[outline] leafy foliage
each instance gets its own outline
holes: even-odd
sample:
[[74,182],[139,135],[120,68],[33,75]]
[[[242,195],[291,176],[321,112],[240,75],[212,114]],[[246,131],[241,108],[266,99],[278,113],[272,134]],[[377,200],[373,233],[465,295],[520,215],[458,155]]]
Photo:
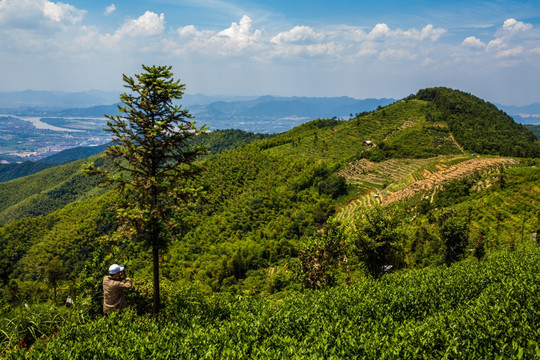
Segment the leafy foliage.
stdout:
[[0,164],[0,182],[4,182],[8,181],[33,174],[48,168],[54,166],[54,164],[49,164],[37,162],[25,161],[19,164]]
[[398,268],[402,265],[403,259],[403,251],[402,247],[405,235],[400,227],[403,216],[398,208],[383,209],[382,207],[377,206],[360,213],[355,221],[352,237],[352,241],[354,250],[366,266],[368,273],[374,277],[378,277],[388,269],[393,267]]
[[271,137],[271,135],[246,132],[247,131],[232,129],[228,129],[226,130],[215,130],[202,136],[198,136],[194,140],[195,143],[206,148],[210,154],[218,154],[231,149],[235,149],[246,145],[254,141],[260,140]]
[[[540,355],[540,313],[540,301],[535,291],[540,284],[540,253],[536,250],[499,255],[482,262],[472,259],[446,267],[400,272],[388,275],[378,280],[366,279],[354,285],[260,299],[225,295],[216,297],[198,297],[193,290],[179,293],[176,307],[158,319],[127,312],[93,320],[83,317],[69,316],[58,330],[59,335],[38,340],[29,351],[25,347],[5,354],[4,358],[59,358],[82,359],[96,356],[102,358],[244,358],[292,359],[311,358],[376,358],[381,359],[406,358],[534,358]],[[16,329],[9,327],[5,334],[23,334],[25,324],[19,321],[22,326]],[[55,329],[51,326],[45,334],[50,336]],[[37,325],[43,322],[35,315]]]
[[303,285],[307,288],[320,288],[335,284],[335,269],[343,263],[347,263],[346,237],[343,228],[338,225],[330,221],[321,232],[317,232],[313,238],[309,239],[307,243],[300,250],[300,273],[303,279]]
[[[94,180],[87,177],[81,171],[86,160],[79,160],[39,172],[39,173],[0,184],[0,224],[6,224],[27,217],[35,217],[49,214],[54,211],[62,208],[75,201],[102,195],[106,189],[96,189]],[[98,158],[90,158],[95,160],[96,165],[108,168],[109,164]]]
[[431,111],[435,120],[441,120],[447,123],[457,141],[464,147],[474,152],[488,154],[507,156],[534,157],[540,156],[540,144],[534,134],[522,125],[515,122],[512,118],[492,104],[474,96],[463,92],[446,88],[438,87],[419,90],[417,94],[411,98],[427,101],[432,105]]

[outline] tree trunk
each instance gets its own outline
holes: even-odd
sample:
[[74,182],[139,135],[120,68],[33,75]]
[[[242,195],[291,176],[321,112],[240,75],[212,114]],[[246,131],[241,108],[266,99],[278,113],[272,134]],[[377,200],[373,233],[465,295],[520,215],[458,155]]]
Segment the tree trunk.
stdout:
[[153,254],[153,289],[154,287],[153,296],[153,313],[154,315],[158,314],[160,306],[160,295],[159,272],[159,249],[157,245],[154,245],[152,250]]
[[159,245],[155,244],[152,246],[153,264],[153,314],[156,315],[158,314],[160,307],[160,280],[159,275],[160,277],[159,270]]
[[[152,192],[152,197],[151,212],[154,217],[151,222],[151,227],[153,262],[153,285],[154,289],[153,300],[153,314],[156,315],[158,314],[160,306],[160,294],[159,271],[159,251],[160,243],[159,239],[160,233],[158,223],[158,221],[155,217],[154,211],[157,207],[158,203],[158,194],[157,187],[153,186],[151,190]],[[156,172],[155,167],[157,167],[153,164],[152,176],[155,176]]]

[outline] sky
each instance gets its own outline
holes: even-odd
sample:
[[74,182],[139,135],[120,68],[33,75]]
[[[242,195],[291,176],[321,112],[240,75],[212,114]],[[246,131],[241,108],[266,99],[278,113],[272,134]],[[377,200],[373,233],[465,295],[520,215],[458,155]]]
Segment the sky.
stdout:
[[502,105],[524,105],[540,101],[540,1],[386,0],[373,1],[353,0],[251,0],[66,0],[62,2],[45,0],[0,0],[0,91],[49,90],[73,92],[89,90],[123,91],[122,73],[131,76],[142,71],[141,65],[170,65],[176,78],[186,85],[186,92],[210,95],[347,96],[358,98],[403,98],[425,87],[444,86],[461,90]]

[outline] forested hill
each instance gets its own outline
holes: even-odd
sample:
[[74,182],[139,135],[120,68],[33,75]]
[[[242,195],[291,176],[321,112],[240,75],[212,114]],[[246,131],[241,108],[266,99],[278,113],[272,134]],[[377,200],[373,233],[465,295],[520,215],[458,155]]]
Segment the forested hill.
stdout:
[[77,147],[65,150],[36,162],[30,161],[25,161],[21,163],[5,164],[0,164],[0,183],[26,176],[31,175],[48,168],[80,159],[89,157],[105,150],[106,146],[102,145],[103,146],[81,147]]
[[[83,154],[94,154],[98,151],[104,151],[105,145],[100,147],[80,148],[69,149],[38,162],[26,162],[19,164],[0,165],[0,225],[26,217],[34,217],[48,214],[65,206],[71,202],[89,197],[93,197],[103,193],[103,189],[96,189],[95,180],[84,175],[81,171],[82,166],[90,161],[104,162],[97,156],[83,158]],[[197,139],[197,143],[206,146],[209,150],[209,155],[215,154],[242,146],[254,141],[269,138],[269,135],[249,133],[241,130],[217,130]],[[58,165],[62,162],[70,162],[66,164]]]
[[[470,191],[489,188],[497,181],[492,179],[493,167],[496,172],[516,164],[514,159],[472,159],[469,150],[479,153],[493,153],[493,148],[473,148],[474,144],[460,142],[460,135],[453,134],[452,126],[460,130],[459,119],[473,119],[476,113],[483,118],[477,122],[502,121],[503,115],[487,111],[492,106],[469,95],[447,89],[433,89],[433,99],[422,94],[430,89],[372,112],[359,114],[351,120],[319,119],[304,124],[284,133],[247,143],[207,157],[201,163],[206,169],[195,185],[204,189],[205,195],[175,215],[184,226],[180,241],[173,241],[163,266],[164,277],[175,281],[196,280],[215,291],[246,288],[251,292],[267,291],[270,285],[275,292],[295,280],[286,262],[299,257],[301,247],[333,218],[350,219],[355,212],[372,205],[376,194],[386,199],[443,172],[458,182],[454,197],[433,196],[433,202],[441,204],[457,203],[456,196],[463,200]],[[13,266],[9,273],[11,278],[44,280],[44,270],[51,259],[57,257],[77,271],[69,272],[72,281],[87,264],[101,265],[106,256],[119,256],[118,262],[127,261],[143,282],[147,267],[144,251],[138,252],[135,245],[114,246],[98,241],[102,235],[110,235],[117,225],[109,207],[113,200],[110,194],[102,195],[89,185],[80,173],[82,160],[0,185],[0,197],[5,205],[1,214],[6,225],[0,229],[0,250]],[[535,185],[519,188],[537,178],[538,174],[517,171],[514,178],[506,180],[506,190],[497,199],[512,197],[526,202],[536,190]],[[520,126],[504,125],[506,142],[519,141],[520,147],[534,153],[539,146]],[[408,253],[408,263],[440,262],[440,249],[422,248],[424,239]],[[506,226],[516,220],[513,212],[502,200],[497,238],[512,232]],[[491,131],[477,131],[476,140],[488,145]],[[442,99],[453,95],[465,105],[446,106]],[[424,193],[414,193],[411,202],[436,191],[434,187],[426,187]],[[271,267],[281,278],[272,282],[267,278]],[[472,182],[459,183],[465,175],[481,176]],[[499,147],[503,155],[514,155],[513,148]],[[428,234],[434,233],[434,222],[426,225]],[[470,208],[483,208],[481,201]],[[370,140],[373,146],[364,146],[364,140]],[[441,194],[444,183],[436,183]],[[414,201],[410,207],[414,209],[419,205]],[[527,222],[525,230],[534,225]],[[497,178],[506,179],[504,173]]]
[[[26,161],[21,163],[5,164],[0,164],[0,183],[31,175],[48,168],[53,167],[73,161],[90,157],[91,156],[100,153],[106,149],[107,145],[99,145],[101,146],[78,147],[67,149],[36,162],[30,161]],[[198,143],[208,148],[210,154],[215,154],[230,149],[239,147],[247,144],[253,141],[270,137],[270,135],[262,134],[257,134],[235,129],[230,129],[226,130],[219,130],[213,131],[204,136],[197,139]]]
[[434,122],[441,121],[447,123],[456,140],[465,148],[471,151],[484,154],[511,156],[536,157],[540,156],[540,147],[538,143],[534,144],[536,136],[524,126],[517,123],[509,116],[494,105],[465,92],[440,87],[420,90],[416,95],[409,97],[426,101],[430,104],[426,114],[427,119]]

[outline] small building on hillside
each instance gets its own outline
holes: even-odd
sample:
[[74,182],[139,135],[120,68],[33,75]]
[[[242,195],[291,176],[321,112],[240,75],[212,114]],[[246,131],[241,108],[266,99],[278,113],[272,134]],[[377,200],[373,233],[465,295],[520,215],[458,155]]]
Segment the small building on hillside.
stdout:
[[364,140],[363,142],[363,146],[367,146],[369,147],[373,146],[373,144],[371,140]]

